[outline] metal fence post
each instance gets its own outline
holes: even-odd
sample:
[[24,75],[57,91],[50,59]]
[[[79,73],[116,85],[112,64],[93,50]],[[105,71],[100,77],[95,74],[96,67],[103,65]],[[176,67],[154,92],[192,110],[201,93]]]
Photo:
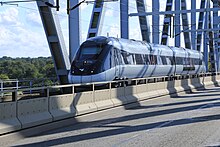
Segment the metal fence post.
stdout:
[[17,101],[18,91],[16,90],[12,92],[12,101],[15,102]]
[[16,88],[18,91],[18,85],[19,87],[18,82],[18,81],[16,81]]
[[32,81],[31,79],[29,83],[30,85],[29,86],[30,90],[30,94],[32,94]]
[[[3,90],[4,89],[3,86],[3,81],[1,79],[1,85],[0,83],[1,88],[0,86],[1,90],[1,97],[2,99],[4,95]],[[0,99],[0,101],[1,101],[1,100]]]

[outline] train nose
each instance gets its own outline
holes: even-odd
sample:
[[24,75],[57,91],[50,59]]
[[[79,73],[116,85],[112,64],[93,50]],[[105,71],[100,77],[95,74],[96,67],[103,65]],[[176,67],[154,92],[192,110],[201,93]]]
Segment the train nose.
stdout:
[[76,75],[72,76],[74,75],[69,75],[69,79],[68,77],[70,83],[75,84],[87,83],[91,83],[92,81],[92,76],[86,76]]
[[81,83],[91,83],[92,81],[92,76],[81,76]]

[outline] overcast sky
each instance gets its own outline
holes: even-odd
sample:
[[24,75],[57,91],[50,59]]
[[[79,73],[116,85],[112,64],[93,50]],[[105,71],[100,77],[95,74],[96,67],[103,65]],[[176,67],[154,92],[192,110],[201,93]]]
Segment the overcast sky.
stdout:
[[[0,6],[0,57],[4,56],[17,57],[28,57],[51,56],[48,46],[45,34],[43,29],[42,24],[38,10],[35,2],[26,4],[20,2],[18,6],[6,5]],[[111,2],[106,5],[106,9],[104,23],[102,27],[102,31],[100,35],[106,36],[109,32],[109,36],[120,37],[119,10],[119,2]],[[80,21],[81,25],[81,35],[82,41],[85,41],[87,35],[93,4],[83,4],[80,6],[81,12],[81,17]],[[66,1],[61,0],[61,8],[58,13],[59,19],[61,24],[66,46],[68,51],[69,42],[68,39],[68,16],[66,13]],[[130,38],[140,40],[141,36],[138,19],[137,17],[132,17],[129,19],[130,23],[129,25],[130,29]],[[129,13],[137,12],[136,7],[135,0],[130,0],[129,9]],[[165,7],[166,0],[160,0],[161,10],[164,11]],[[151,0],[147,0],[147,12],[152,10],[151,4]],[[188,10],[190,7],[190,3],[187,4]],[[163,19],[161,16],[161,23]],[[198,2],[198,8],[200,4]],[[151,19],[149,16],[149,22]],[[201,0],[196,0],[199,2]],[[162,27],[159,29],[162,30]]]

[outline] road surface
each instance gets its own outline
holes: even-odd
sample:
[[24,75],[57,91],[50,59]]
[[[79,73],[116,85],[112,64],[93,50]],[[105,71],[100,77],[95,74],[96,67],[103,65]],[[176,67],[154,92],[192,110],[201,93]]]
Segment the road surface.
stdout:
[[204,90],[195,91],[191,93],[187,93],[183,92],[173,96],[166,96],[158,98],[140,102],[133,107],[129,106],[120,107],[88,115],[89,120],[71,126],[47,132],[40,135],[1,145],[2,146],[54,146],[99,147],[132,147],[136,146],[145,147],[143,146],[152,147],[173,147],[200,146],[213,147],[220,146],[220,87],[210,87]]

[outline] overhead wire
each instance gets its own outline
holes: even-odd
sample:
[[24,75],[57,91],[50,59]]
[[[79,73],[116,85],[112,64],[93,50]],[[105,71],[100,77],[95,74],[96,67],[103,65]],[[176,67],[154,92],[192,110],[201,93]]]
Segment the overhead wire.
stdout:
[[[16,3],[21,2],[34,2],[41,1],[45,2],[42,0],[28,0],[24,1],[9,1],[12,2],[16,2],[14,3],[18,2]],[[31,8],[18,5],[16,6],[24,9],[27,9],[36,11],[40,11],[32,8]],[[102,6],[108,9],[114,10],[118,12],[121,12],[119,10],[104,6]],[[120,28],[120,27],[113,26],[108,24],[105,24],[105,25],[109,27]],[[80,19],[79,21],[90,22],[90,21],[84,19]],[[66,16],[59,14],[56,13],[55,15],[61,16],[63,17],[67,17],[69,16]],[[163,33],[163,31],[159,29],[158,31],[161,33]],[[100,24],[102,27],[105,27],[104,24]],[[75,19],[77,18],[69,17],[70,19]],[[43,13],[47,13],[49,12],[45,12],[41,11]],[[132,8],[137,9],[136,7],[132,7]],[[123,20],[125,22],[129,22],[124,20]],[[121,4],[126,5],[124,3]],[[151,15],[155,15],[157,14],[153,14]],[[152,26],[153,28],[155,27],[153,26]],[[4,3],[6,4],[5,1]],[[152,33],[154,32],[149,32]],[[143,2],[142,4],[144,4]],[[130,5],[129,7],[131,7]]]
[[[34,11],[38,11],[39,12],[39,10],[33,8],[21,6],[19,5],[17,5],[17,7],[30,10]],[[68,16],[60,14],[54,13],[52,11],[52,14],[57,15],[63,17],[67,17],[71,19],[77,19],[69,16]],[[108,24],[105,25],[109,27],[119,28],[120,27],[110,25]],[[86,19],[82,19],[82,18],[78,21],[91,22]],[[49,15],[49,13],[44,11],[40,11],[42,13],[48,13]],[[101,26],[105,27],[104,24],[101,24]],[[35,1],[42,1],[40,0],[32,0]]]
[[[45,11],[41,11],[37,9],[32,8],[19,5],[17,5],[17,7],[28,10],[39,12],[41,13],[50,15],[51,13]],[[63,17],[76,20],[76,18],[65,15],[60,14],[52,12],[52,14],[62,17]],[[119,27],[107,24],[103,25],[105,24],[99,24],[103,27],[108,27],[119,28]],[[87,22],[91,22],[89,20],[80,18],[79,22],[80,21]]]

